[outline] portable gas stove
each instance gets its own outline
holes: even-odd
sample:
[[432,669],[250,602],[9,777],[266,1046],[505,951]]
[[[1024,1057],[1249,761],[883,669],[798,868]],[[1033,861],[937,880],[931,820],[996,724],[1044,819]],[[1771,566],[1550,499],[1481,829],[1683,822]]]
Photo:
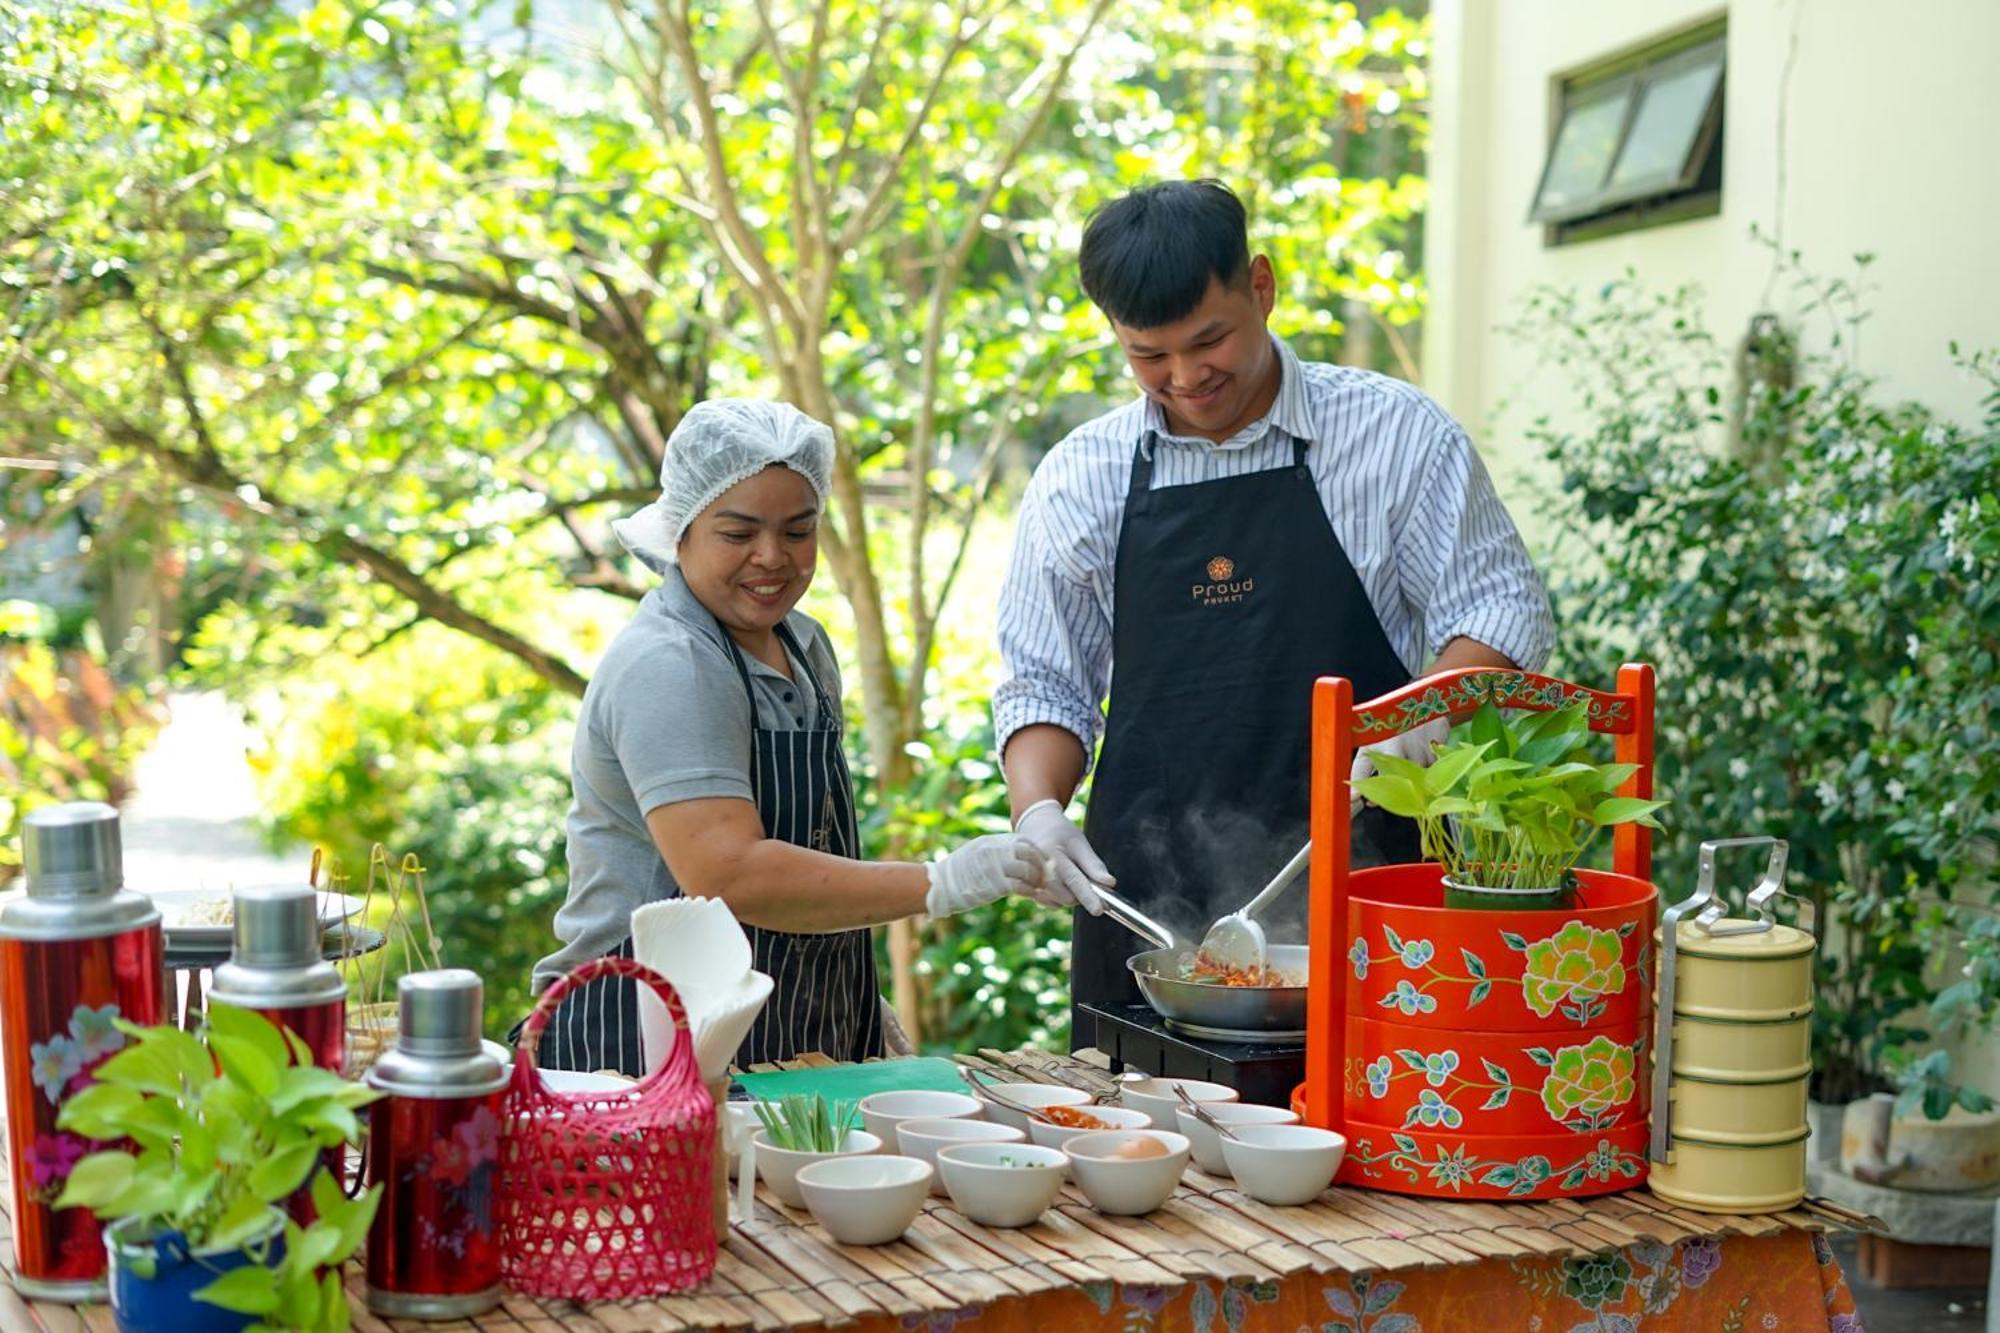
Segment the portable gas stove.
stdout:
[[1093,1045],[1110,1058],[1114,1074],[1128,1068],[1149,1074],[1209,1080],[1235,1088],[1245,1101],[1287,1107],[1293,1090],[1305,1076],[1305,1032],[1245,1032],[1203,1028],[1164,1019],[1146,1004],[1101,1007],[1083,1003],[1078,1013],[1094,1027],[1094,1034],[1076,1033],[1078,1044]]

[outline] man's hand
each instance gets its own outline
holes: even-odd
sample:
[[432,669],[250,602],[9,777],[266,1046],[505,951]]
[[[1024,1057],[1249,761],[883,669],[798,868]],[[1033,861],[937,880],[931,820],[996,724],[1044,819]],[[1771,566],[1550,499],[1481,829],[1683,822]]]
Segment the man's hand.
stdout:
[[1018,819],[1015,831],[1038,847],[1049,862],[1049,873],[1043,890],[1053,906],[1077,905],[1094,916],[1102,913],[1103,906],[1096,889],[1115,887],[1115,880],[1082,833],[1068,818],[1061,803],[1052,798],[1032,804]]
[[1362,748],[1355,754],[1350,771],[1350,784],[1376,775],[1377,769],[1372,757],[1376,753],[1386,753],[1426,768],[1436,761],[1435,745],[1447,740],[1450,728],[1448,718],[1435,718],[1395,737]]

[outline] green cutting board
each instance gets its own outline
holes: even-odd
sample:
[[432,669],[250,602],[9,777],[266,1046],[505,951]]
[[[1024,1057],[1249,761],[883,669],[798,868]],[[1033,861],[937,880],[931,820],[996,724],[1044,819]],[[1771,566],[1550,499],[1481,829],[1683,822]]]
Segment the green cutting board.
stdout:
[[822,1094],[831,1101],[856,1101],[875,1092],[919,1089],[963,1092],[967,1089],[952,1061],[933,1057],[916,1057],[737,1075],[736,1082],[755,1100],[773,1100],[796,1094]]

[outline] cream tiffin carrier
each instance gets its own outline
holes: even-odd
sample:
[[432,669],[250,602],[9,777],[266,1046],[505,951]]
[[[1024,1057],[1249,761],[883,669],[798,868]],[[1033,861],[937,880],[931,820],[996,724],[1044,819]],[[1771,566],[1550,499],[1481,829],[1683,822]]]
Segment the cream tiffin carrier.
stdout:
[[[1650,1186],[1656,1195],[1677,1206],[1706,1212],[1743,1213],[1782,1210],[1802,1200],[1806,1187],[1807,1089],[1816,944],[1812,904],[1783,892],[1788,844],[1777,838],[1755,837],[1707,841],[1701,845],[1695,894],[1665,911],[1659,934],[1658,1029],[1654,1064]],[[1768,847],[1765,875],[1747,896],[1745,917],[1731,917],[1716,888],[1716,857],[1724,849]],[[1798,928],[1776,921],[1772,902],[1781,895],[1798,903]]]

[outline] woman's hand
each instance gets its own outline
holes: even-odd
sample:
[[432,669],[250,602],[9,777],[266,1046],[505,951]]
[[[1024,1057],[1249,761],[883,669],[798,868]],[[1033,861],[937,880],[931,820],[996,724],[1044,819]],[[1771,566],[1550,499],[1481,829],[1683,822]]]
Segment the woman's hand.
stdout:
[[976,838],[929,865],[930,886],[925,903],[926,914],[935,917],[950,916],[1013,894],[1038,896],[1047,879],[1047,860],[1031,840],[1014,834],[994,834]]

